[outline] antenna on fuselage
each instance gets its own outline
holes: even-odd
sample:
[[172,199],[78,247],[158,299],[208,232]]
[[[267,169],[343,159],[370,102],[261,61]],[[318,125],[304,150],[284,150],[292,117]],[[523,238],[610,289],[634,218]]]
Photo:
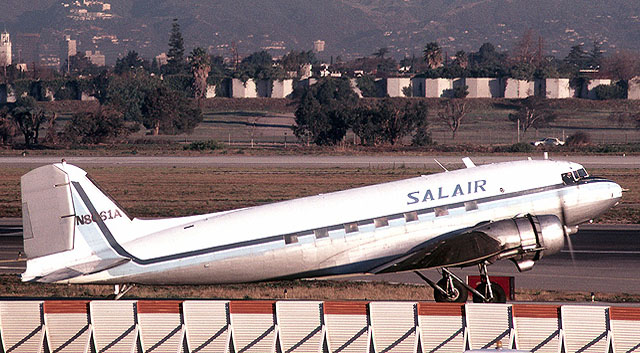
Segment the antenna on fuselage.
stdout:
[[434,158],[434,160],[445,172],[449,172],[448,171],[438,160]]

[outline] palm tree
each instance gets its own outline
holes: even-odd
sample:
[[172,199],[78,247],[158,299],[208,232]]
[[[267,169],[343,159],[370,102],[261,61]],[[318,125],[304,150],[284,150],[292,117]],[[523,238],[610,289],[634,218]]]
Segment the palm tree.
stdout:
[[461,50],[457,52],[456,51],[454,62],[454,64],[456,64],[463,69],[467,69],[469,62],[468,55],[465,51]]
[[443,60],[442,49],[437,42],[429,42],[425,47],[423,51],[424,56],[424,61],[426,62],[430,69],[434,69],[442,66]]
[[211,69],[210,58],[206,51],[202,47],[197,47],[191,52],[189,57],[192,73],[194,78],[193,89],[195,98],[199,100],[206,97],[208,75]]

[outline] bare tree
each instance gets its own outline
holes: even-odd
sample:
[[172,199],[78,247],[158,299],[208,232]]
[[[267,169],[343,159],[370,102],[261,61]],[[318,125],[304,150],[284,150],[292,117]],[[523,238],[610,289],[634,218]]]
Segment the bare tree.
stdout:
[[445,123],[450,129],[452,133],[452,140],[455,140],[456,134],[461,125],[462,121],[465,117],[467,113],[467,105],[465,101],[461,99],[448,99],[444,104],[441,111],[437,115],[439,120]]
[[534,31],[528,28],[520,39],[516,44],[512,51],[511,59],[514,63],[518,63],[533,64],[535,60],[536,54],[536,41],[534,37]]
[[614,79],[619,80],[629,80],[640,73],[640,65],[638,62],[639,55],[640,54],[628,51],[621,51],[606,58],[602,59],[602,67],[601,72]]
[[545,100],[538,97],[530,97],[521,101],[519,109],[516,113],[509,114],[509,120],[515,123],[519,123],[524,135],[529,128],[539,129],[546,126],[558,116],[551,112],[547,108],[547,103]]

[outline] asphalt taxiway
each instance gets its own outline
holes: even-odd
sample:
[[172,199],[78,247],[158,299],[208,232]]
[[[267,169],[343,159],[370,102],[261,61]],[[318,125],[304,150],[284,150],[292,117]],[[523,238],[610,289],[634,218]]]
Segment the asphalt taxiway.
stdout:
[[[311,156],[297,155],[281,155],[265,156],[221,155],[219,156],[155,156],[99,157],[54,157],[50,156],[20,157],[0,157],[0,165],[13,166],[30,166],[35,167],[46,164],[57,163],[63,158],[69,163],[75,164],[81,167],[122,165],[131,166],[139,165],[152,166],[156,165],[187,166],[250,167],[268,166],[273,167],[387,167],[438,168],[435,158],[443,165],[451,170],[463,167],[462,156],[442,155],[407,156],[401,155],[383,156],[329,156],[315,155]],[[603,156],[587,156],[563,155],[551,153],[550,158],[556,160],[566,160],[579,163],[588,168],[640,168],[640,156],[609,155]],[[479,155],[471,157],[475,164],[479,165],[484,164],[526,159],[526,156],[513,156]],[[543,152],[535,152],[530,155],[535,159],[543,159]]]

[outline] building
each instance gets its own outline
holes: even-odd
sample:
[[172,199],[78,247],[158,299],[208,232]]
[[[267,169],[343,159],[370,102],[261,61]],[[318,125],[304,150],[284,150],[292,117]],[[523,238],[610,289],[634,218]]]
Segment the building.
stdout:
[[[70,35],[66,35],[61,45],[60,59],[60,63],[63,63],[68,62],[69,57],[73,56],[77,54],[77,44],[76,40],[71,39]],[[68,66],[67,68],[64,69],[68,69]]]
[[91,63],[97,66],[105,66],[106,61],[105,60],[105,56],[98,51],[96,49],[96,51],[92,53],[92,51],[85,51],[85,57],[89,59]]
[[167,54],[163,52],[155,57],[155,58],[159,68],[160,67],[167,64],[168,62],[168,58]]
[[12,46],[9,33],[5,31],[0,34],[0,66],[8,66],[12,64]]
[[313,52],[317,53],[322,52],[325,50],[325,41],[321,40],[317,40],[313,42]]

